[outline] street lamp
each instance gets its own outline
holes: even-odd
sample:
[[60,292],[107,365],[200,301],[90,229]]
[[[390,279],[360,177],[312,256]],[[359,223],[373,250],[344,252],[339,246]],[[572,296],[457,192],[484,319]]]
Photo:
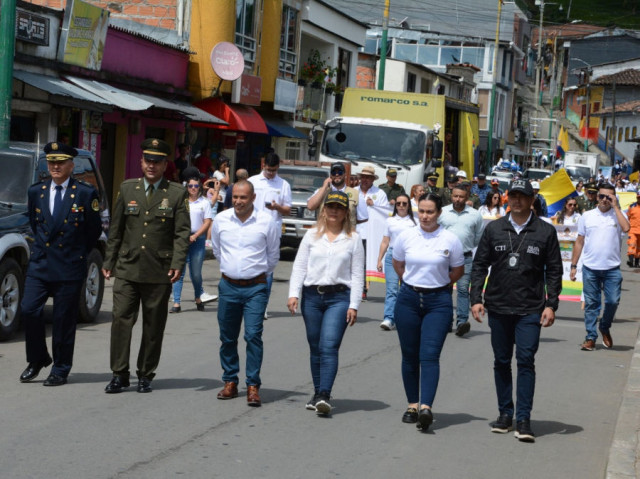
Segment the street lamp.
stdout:
[[539,36],[538,40],[537,65],[536,72],[535,95],[534,97],[535,101],[536,109],[543,103],[539,97],[541,77],[541,74],[543,66],[542,59],[542,34],[544,10],[545,4],[552,5],[559,5],[559,10],[562,11],[563,9],[562,5],[554,2],[546,2],[543,0],[536,0],[534,5],[540,6]]

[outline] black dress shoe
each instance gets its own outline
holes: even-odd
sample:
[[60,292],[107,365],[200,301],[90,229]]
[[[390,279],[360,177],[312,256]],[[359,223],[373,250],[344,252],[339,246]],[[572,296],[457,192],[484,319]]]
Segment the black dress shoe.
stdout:
[[109,394],[113,394],[122,392],[125,389],[131,385],[128,379],[120,376],[113,376],[113,377],[109,384],[105,388],[105,392]]
[[411,407],[409,407],[405,412],[402,417],[402,422],[405,423],[415,424],[418,420],[418,413],[417,408]]
[[67,378],[51,373],[48,377],[43,383],[43,386],[61,386],[67,383]]
[[181,307],[179,306],[173,306],[169,311],[169,313],[180,313],[181,311]]
[[198,311],[202,312],[205,311],[204,303],[200,302],[201,303],[196,303],[196,307]]
[[146,377],[140,377],[138,381],[137,392],[140,393],[148,393],[152,392],[152,389],[150,385],[152,380]]
[[20,377],[20,382],[29,382],[37,377],[42,368],[46,367],[52,364],[52,359],[48,358],[44,363],[29,363],[28,367],[24,370]]
[[431,410],[427,408],[424,408],[420,410],[418,417],[418,421],[417,428],[425,432],[426,432],[429,427],[433,421],[433,416]]

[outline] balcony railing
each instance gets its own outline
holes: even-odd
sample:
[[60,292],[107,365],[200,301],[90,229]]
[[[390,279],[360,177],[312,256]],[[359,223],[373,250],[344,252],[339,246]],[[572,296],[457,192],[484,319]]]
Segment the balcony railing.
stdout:
[[255,64],[256,56],[256,40],[252,37],[247,36],[236,32],[235,37],[235,45],[239,48],[242,53],[245,63],[245,68],[252,70]]

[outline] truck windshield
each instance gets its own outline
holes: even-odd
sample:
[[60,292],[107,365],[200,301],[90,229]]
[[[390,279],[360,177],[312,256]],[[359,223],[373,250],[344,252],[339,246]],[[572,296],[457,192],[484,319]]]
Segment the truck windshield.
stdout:
[[278,169],[278,175],[284,179],[290,184],[292,191],[314,192],[323,185],[324,182],[328,175],[327,170],[319,169],[317,171],[307,170],[302,171],[294,168],[288,168],[283,166]]
[[0,178],[2,178],[2,188],[0,188],[0,204],[27,204],[27,192],[34,179],[33,170],[33,161],[16,161],[22,159],[12,155],[5,155],[0,152]]
[[581,179],[585,180],[589,178],[592,174],[591,173],[591,168],[587,166],[580,166],[573,165],[569,166],[564,167],[571,179],[577,180]]
[[336,128],[326,128],[322,148],[322,153],[332,158],[354,160],[360,159],[381,162],[408,165],[418,164],[424,161],[425,155],[426,137],[425,133],[420,131],[371,125],[341,123]]

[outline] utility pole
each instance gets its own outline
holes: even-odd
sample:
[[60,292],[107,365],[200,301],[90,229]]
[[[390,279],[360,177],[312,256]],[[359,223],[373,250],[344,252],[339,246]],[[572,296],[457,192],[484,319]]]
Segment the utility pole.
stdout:
[[611,147],[611,166],[615,166],[615,158],[616,138],[617,134],[616,129],[616,79],[614,75],[613,83],[613,87],[612,110],[612,125],[613,137]]
[[10,136],[11,107],[12,95],[13,67],[15,44],[16,6],[16,0],[0,0],[0,147],[4,146],[9,142]]
[[542,38],[543,20],[545,3],[544,0],[540,0],[540,13],[539,26],[538,45],[536,65],[536,75],[535,90],[534,99],[537,110],[540,103],[539,95],[541,78],[541,71],[543,66],[542,57]]
[[492,78],[492,87],[489,106],[489,122],[487,134],[487,153],[485,163],[485,172],[490,174],[493,154],[493,135],[494,113],[497,77],[497,62],[499,46],[500,27],[501,17],[502,0],[498,0],[498,9],[496,33],[494,48]]
[[386,59],[387,49],[388,27],[389,16],[390,0],[385,0],[385,7],[384,11],[382,28],[383,28],[382,34],[381,47],[379,70],[378,86],[378,90],[384,90],[385,76]]
[[589,67],[586,71],[586,135],[584,147],[584,151],[587,152],[589,144],[590,122],[590,76],[591,72]]

